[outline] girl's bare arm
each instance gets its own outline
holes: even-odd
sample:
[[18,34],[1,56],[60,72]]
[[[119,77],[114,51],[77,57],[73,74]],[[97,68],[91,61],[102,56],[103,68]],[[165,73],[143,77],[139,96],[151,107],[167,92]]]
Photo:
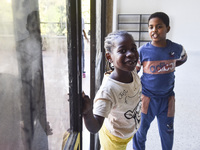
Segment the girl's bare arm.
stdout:
[[83,95],[84,102],[83,107],[83,116],[86,128],[92,133],[96,133],[101,129],[104,119],[105,118],[97,115],[94,115],[92,109],[93,109],[92,106],[90,98],[86,95]]

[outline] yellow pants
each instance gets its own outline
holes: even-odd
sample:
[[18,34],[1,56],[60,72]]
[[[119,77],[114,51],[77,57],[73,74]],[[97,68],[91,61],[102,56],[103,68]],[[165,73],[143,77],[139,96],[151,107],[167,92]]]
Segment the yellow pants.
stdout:
[[127,145],[129,141],[133,138],[133,136],[129,138],[125,139],[120,138],[113,135],[108,131],[104,125],[103,125],[100,131],[99,132],[99,137],[101,146],[101,150],[126,150]]

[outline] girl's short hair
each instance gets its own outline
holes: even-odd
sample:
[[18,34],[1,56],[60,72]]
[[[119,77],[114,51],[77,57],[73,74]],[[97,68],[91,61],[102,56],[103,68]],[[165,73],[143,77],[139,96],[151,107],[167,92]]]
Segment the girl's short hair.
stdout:
[[112,48],[114,45],[114,40],[120,36],[128,35],[132,37],[133,39],[132,35],[127,32],[127,31],[126,31],[119,30],[115,31],[111,33],[109,33],[105,39],[104,43],[104,47],[106,51],[107,52],[111,52]]
[[156,12],[152,14],[151,14],[148,20],[148,24],[150,20],[150,19],[154,18],[158,18],[162,20],[164,24],[168,27],[169,25],[169,21],[170,23],[168,15],[163,12]]

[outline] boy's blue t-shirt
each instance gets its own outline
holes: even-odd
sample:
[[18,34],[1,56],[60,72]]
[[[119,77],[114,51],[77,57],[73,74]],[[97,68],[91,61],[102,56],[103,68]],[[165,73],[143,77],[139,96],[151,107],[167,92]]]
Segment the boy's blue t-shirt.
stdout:
[[167,97],[174,94],[173,89],[174,89],[174,85],[175,77],[174,73],[176,65],[176,59],[180,59],[183,48],[182,46],[173,42],[169,40],[167,40],[167,46],[165,47],[156,47],[151,44],[151,42],[148,43],[139,48],[139,51],[140,61],[143,66],[143,74],[141,78],[142,86],[142,93],[147,96],[152,97]]

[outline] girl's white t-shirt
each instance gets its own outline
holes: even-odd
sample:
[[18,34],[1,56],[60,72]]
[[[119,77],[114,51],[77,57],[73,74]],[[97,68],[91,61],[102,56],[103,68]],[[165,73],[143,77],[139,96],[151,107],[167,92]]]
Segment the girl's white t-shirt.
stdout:
[[108,74],[105,74],[104,77],[102,84],[96,95],[94,100],[94,104],[93,113],[100,116],[105,117],[104,123],[106,127],[112,135],[119,137],[123,139],[128,138],[134,135],[139,127],[140,126],[141,110],[141,84],[140,79],[136,72],[134,71],[132,72],[133,78],[133,82],[129,83],[124,83],[111,79]]

